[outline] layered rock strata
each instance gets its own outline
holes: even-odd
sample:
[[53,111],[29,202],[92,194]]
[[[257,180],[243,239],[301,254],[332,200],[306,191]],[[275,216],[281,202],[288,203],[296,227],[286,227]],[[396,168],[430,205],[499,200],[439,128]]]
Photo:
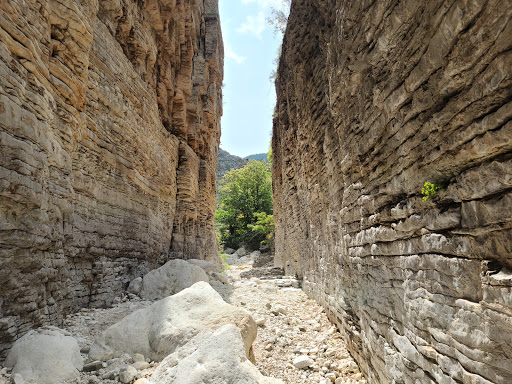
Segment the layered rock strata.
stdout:
[[208,258],[216,254],[216,243],[212,227],[215,204],[215,177],[220,130],[223,53],[217,1],[129,0],[7,0],[0,3],[0,278],[0,358],[12,342],[31,328],[46,323],[58,323],[66,312],[85,306],[108,306],[133,278],[174,258]]
[[[278,101],[273,136],[273,165],[277,265],[303,278],[306,292],[321,302],[346,337],[352,354],[371,383],[512,383],[512,8],[507,0],[397,1],[293,0],[278,71],[277,89]],[[427,181],[444,188],[423,202],[422,188]]]

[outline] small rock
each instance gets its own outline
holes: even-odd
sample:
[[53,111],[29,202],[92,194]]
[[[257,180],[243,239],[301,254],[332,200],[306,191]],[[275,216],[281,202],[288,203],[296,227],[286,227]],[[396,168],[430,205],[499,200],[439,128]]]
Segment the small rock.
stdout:
[[90,346],[85,346],[80,349],[80,353],[87,354],[88,354],[90,350]]
[[342,384],[344,383],[344,379],[341,377],[340,377],[335,380],[335,384]]
[[86,372],[90,372],[97,371],[103,368],[103,362],[98,360],[85,364],[83,367],[83,371]]
[[143,355],[139,353],[135,353],[132,357],[133,362],[144,362],[146,361],[144,356]]
[[265,325],[266,321],[266,318],[259,318],[255,320],[257,321],[256,322],[257,326],[261,326]]
[[271,312],[276,316],[280,314],[287,315],[288,311],[289,310],[285,307],[280,305],[277,305]]
[[127,294],[127,295],[130,301],[131,300],[140,300],[140,299],[137,295],[130,293]]
[[331,381],[331,382],[335,382],[336,378],[336,374],[333,372],[329,372],[325,374],[325,377]]
[[137,370],[132,366],[125,366],[120,369],[119,374],[119,379],[121,382],[126,384],[131,383],[136,376],[137,374]]
[[138,295],[140,292],[142,288],[142,284],[143,280],[142,277],[138,277],[130,282],[128,288],[127,287],[127,292],[133,294]]
[[229,284],[229,279],[227,275],[222,273],[214,272],[212,272],[211,275],[214,278],[218,281],[219,281],[224,284]]
[[17,374],[12,375],[10,381],[13,384],[24,384],[25,381],[24,380],[21,374],[15,373]]
[[150,364],[144,361],[139,361],[132,364],[132,366],[136,369],[140,371],[140,370],[144,370],[150,367]]
[[310,357],[305,355],[303,355],[296,357],[293,361],[293,365],[298,369],[305,369],[311,366],[314,362]]
[[101,379],[106,380],[113,380],[119,372],[118,368],[113,370],[109,371],[102,375],[101,378]]
[[141,378],[137,380],[132,384],[148,384],[151,382],[147,379],[145,378]]

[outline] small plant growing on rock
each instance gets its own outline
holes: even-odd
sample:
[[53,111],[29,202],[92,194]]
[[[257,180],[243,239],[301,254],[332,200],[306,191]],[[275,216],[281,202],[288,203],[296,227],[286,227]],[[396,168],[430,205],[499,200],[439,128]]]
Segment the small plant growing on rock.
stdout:
[[430,198],[433,197],[437,196],[438,193],[443,190],[443,186],[437,183],[425,182],[422,191],[423,196],[422,200],[425,202],[429,201]]

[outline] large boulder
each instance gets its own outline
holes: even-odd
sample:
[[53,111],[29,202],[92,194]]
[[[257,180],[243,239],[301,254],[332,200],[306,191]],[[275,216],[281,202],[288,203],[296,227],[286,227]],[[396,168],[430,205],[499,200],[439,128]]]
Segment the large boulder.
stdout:
[[147,308],[136,311],[105,330],[95,341],[90,349],[89,356],[91,360],[108,360],[116,353],[127,353],[131,355],[139,353],[155,361],[160,361],[178,348],[184,345],[199,333],[207,329],[215,330],[226,324],[235,324],[242,334],[246,356],[254,360],[252,352],[252,344],[256,337],[257,327],[254,320],[248,312],[226,303],[218,293],[207,282],[199,282],[175,295],[158,301]]
[[202,332],[184,346],[165,358],[150,378],[150,384],[185,384],[208,383],[255,384],[282,384],[281,380],[271,378],[263,376],[258,370],[246,357],[244,351],[244,346],[239,329],[232,325],[225,325],[214,332],[210,331]]
[[151,271],[143,277],[141,290],[139,296],[144,299],[149,300],[161,299],[179,292],[191,286],[197,282],[202,281],[208,282],[209,279],[206,273],[201,267],[180,259],[175,259],[169,261],[161,267]]
[[72,337],[66,332],[55,327],[46,326],[35,330],[31,331],[15,342],[5,361],[5,367],[13,367],[12,375],[19,374],[27,381],[34,381],[38,383],[52,384],[75,378],[79,376],[79,372],[83,367],[83,360],[80,353],[80,349],[77,340]]
[[218,272],[222,271],[222,263],[220,266],[219,264],[212,261],[201,260],[197,259],[191,259],[187,260],[187,262],[193,265],[195,265],[201,267],[206,273],[213,272]]

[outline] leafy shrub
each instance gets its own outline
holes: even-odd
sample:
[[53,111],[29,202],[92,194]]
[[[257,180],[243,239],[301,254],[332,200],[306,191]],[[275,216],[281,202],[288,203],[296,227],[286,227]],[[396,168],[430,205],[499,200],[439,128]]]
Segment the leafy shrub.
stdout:
[[274,233],[275,225],[273,215],[269,215],[264,212],[255,213],[256,221],[255,225],[249,223],[248,228],[254,232],[265,236],[265,239],[260,243],[265,244],[270,243],[273,237]]
[[439,192],[443,190],[443,186],[439,184],[429,182],[425,182],[422,191],[423,196],[422,201],[427,202],[432,196],[432,198],[436,196]]

